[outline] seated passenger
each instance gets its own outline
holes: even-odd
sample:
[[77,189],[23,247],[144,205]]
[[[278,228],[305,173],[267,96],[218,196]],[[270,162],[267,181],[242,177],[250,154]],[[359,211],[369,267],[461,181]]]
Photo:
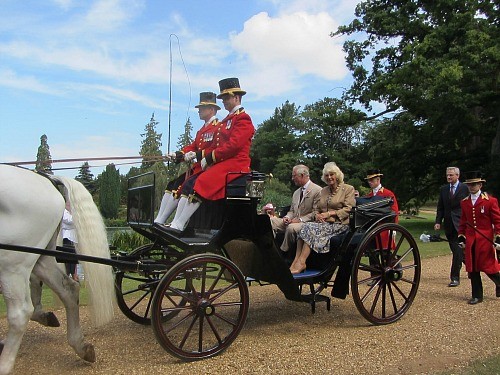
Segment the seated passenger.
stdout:
[[349,213],[355,204],[355,191],[354,187],[343,182],[344,175],[339,168],[334,162],[327,162],[324,167],[322,180],[328,185],[321,190],[318,204],[314,207],[315,221],[304,223],[298,235],[297,248],[295,258],[290,268],[291,274],[296,274],[300,273],[306,269],[306,261],[311,252],[311,249],[318,253],[326,253],[330,251],[330,240],[332,236],[344,234],[349,228]]
[[276,215],[275,208],[272,203],[267,203],[266,205],[262,207],[261,213],[264,214],[266,214],[271,217],[275,217]]
[[274,234],[279,233],[284,233],[284,239],[280,249],[284,252],[288,252],[295,244],[297,240],[297,234],[301,229],[304,222],[314,221],[313,206],[318,203],[321,187],[310,180],[309,169],[306,165],[295,165],[292,170],[292,180],[298,188],[293,194],[289,212],[282,218],[272,217],[271,222]]
[[251,118],[245,111],[241,104],[242,97],[246,92],[241,89],[237,78],[229,78],[219,81],[220,93],[217,98],[222,99],[225,108],[230,113],[218,124],[211,147],[211,152],[206,152],[200,163],[204,172],[191,177],[182,185],[182,192],[174,219],[166,230],[173,233],[178,234],[186,228],[190,218],[196,211],[203,200],[219,200],[225,197],[225,184],[241,176],[238,173],[228,176],[228,172],[235,172],[250,173],[250,146],[255,130]]
[[216,116],[217,112],[220,108],[216,102],[216,94],[212,92],[200,92],[200,103],[194,107],[198,109],[200,119],[204,120],[204,124],[197,133],[195,139],[191,144],[186,146],[181,150],[167,156],[178,164],[182,161],[191,162],[198,158],[188,171],[182,174],[175,179],[167,184],[167,188],[161,202],[160,208],[156,218],[154,220],[155,223],[164,224],[168,218],[177,207],[179,202],[181,187],[185,180],[191,176],[202,172],[201,163],[201,159],[205,156],[204,152],[211,146],[218,123]]

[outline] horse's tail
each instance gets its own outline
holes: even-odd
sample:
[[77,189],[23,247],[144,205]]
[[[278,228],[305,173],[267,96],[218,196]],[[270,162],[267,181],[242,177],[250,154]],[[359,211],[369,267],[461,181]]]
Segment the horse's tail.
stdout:
[[[107,240],[106,230],[102,217],[89,192],[81,183],[73,179],[57,176],[51,176],[51,178],[60,182],[65,185],[65,194],[70,203],[74,223],[77,235],[76,251],[80,254],[88,255],[103,258],[110,258],[109,246]],[[89,262],[81,262],[84,269],[85,278],[85,282],[89,289],[91,311],[93,323],[99,326],[109,322],[113,317],[115,296],[114,291],[114,280],[111,266]]]

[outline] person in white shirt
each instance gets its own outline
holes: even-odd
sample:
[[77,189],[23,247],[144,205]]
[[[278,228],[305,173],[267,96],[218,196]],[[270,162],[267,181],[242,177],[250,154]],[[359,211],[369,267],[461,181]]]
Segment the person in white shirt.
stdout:
[[[75,246],[78,242],[77,236],[71,212],[70,204],[67,200],[63,216],[61,227],[63,240],[63,247],[73,249],[73,251],[67,251],[75,254]],[[78,275],[76,271],[77,267],[77,263],[69,262],[65,263],[66,271],[67,275],[71,277],[76,281],[80,281]]]

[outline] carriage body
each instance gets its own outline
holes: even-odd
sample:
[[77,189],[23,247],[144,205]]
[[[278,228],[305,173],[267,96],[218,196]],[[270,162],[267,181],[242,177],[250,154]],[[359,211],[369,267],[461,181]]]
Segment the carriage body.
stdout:
[[[153,223],[155,186],[154,175],[142,175],[129,181],[128,215],[130,227],[152,242],[117,258],[144,264],[150,263],[161,264],[163,268],[152,271],[116,269],[116,292],[120,309],[131,319],[142,324],[152,324],[156,337],[163,347],[172,354],[185,360],[201,359],[215,355],[226,349],[242,329],[248,311],[249,297],[247,284],[275,284],[289,300],[309,303],[314,314],[317,302],[325,302],[329,311],[331,297],[324,292],[329,291],[331,296],[344,299],[350,292],[360,313],[373,324],[387,324],[399,320],[408,310],[416,295],[420,278],[420,258],[416,242],[404,228],[394,222],[395,214],[390,210],[391,199],[361,202],[351,212],[349,230],[343,236],[332,238],[330,252],[323,254],[313,254],[308,261],[307,271],[297,275],[291,275],[287,258],[279,248],[279,240],[274,237],[269,216],[258,212],[257,206],[263,193],[265,175],[257,172],[245,173],[227,185],[224,200],[203,203],[191,219],[186,230],[180,235],[174,235],[161,225]],[[140,182],[149,179],[147,183]]]

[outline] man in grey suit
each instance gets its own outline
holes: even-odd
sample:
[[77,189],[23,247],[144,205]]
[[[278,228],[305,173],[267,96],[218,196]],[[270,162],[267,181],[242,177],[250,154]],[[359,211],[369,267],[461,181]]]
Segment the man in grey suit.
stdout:
[[449,242],[449,246],[452,253],[452,262],[450,276],[451,282],[447,285],[454,288],[460,284],[460,271],[462,266],[463,256],[463,250],[459,245],[457,240],[458,234],[458,229],[461,213],[461,201],[469,194],[467,186],[459,181],[460,172],[458,167],[447,167],[446,172],[447,184],[441,187],[438,201],[436,218],[434,228],[436,230],[441,230],[441,224],[444,219],[444,226],[445,234]]
[[271,224],[275,233],[284,232],[284,240],[281,246],[281,250],[285,252],[289,250],[291,245],[295,243],[297,239],[297,235],[301,228],[303,223],[314,220],[313,208],[319,200],[321,187],[311,181],[309,174],[309,168],[304,165],[295,165],[292,171],[292,179],[295,185],[299,187],[293,194],[290,210],[283,218],[271,217]]

